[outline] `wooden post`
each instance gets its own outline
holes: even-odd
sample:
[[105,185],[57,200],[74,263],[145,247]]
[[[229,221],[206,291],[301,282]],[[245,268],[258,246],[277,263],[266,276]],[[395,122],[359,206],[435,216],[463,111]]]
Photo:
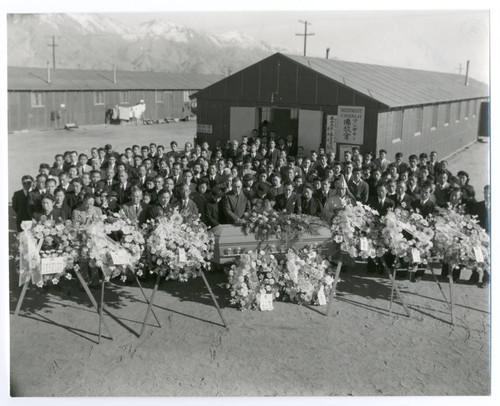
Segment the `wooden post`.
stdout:
[[200,273],[207,288],[210,294],[214,304],[218,312],[223,324],[226,329],[228,331],[228,327],[224,319],[222,312],[214,295],[206,278],[202,269],[200,269]]
[[[78,269],[74,269],[75,273],[77,276],[82,286],[90,300],[96,311],[99,315],[99,307],[88,287],[86,283]],[[110,331],[106,322],[104,318],[102,318],[102,323],[105,327],[112,340],[112,337]]]
[[[134,273],[135,278],[138,285],[140,289],[142,294],[148,305],[149,305],[150,302],[146,295],[138,278],[136,274]],[[161,325],[155,313],[153,308],[152,307],[151,311],[157,322],[159,327],[161,328]]]
[[452,273],[453,275],[453,269],[450,269],[449,272],[448,277],[449,285],[450,303],[450,307],[451,321],[452,325],[454,325],[454,321],[453,306],[454,302],[453,297],[453,278]]
[[395,282],[396,270],[396,264],[395,266],[396,260],[393,266],[392,282],[391,291],[390,306],[389,311],[389,315],[392,316],[392,307],[394,295]]
[[99,320],[98,339],[98,344],[100,343],[101,337],[101,325],[103,317],[104,301],[104,300],[105,280],[103,278],[101,289],[101,301],[99,311]]
[[26,293],[29,282],[29,280],[24,283],[20,297],[17,303],[14,315],[17,316],[18,316],[22,304]]
[[447,297],[446,297],[439,281],[436,276],[432,267],[429,267],[429,269],[430,269],[435,281],[437,284],[446,303],[448,307],[450,310],[451,312],[451,307],[449,302],[448,301]]
[[141,338],[143,334],[145,331],[147,322],[149,317],[149,313],[150,313],[154,304],[154,301],[156,293],[158,289],[161,277],[161,272],[158,272],[153,291],[151,295],[151,297],[148,303],[148,306],[146,314],[143,323],[141,331],[139,337]]
[[392,276],[389,270],[384,258],[382,256],[380,259],[385,271],[389,278],[393,283],[394,288],[398,297],[399,297],[401,304],[403,307],[408,317],[411,318],[410,312],[409,311],[402,297],[401,293],[399,289],[395,283],[395,278],[392,278]]
[[340,260],[337,265],[335,276],[332,288],[329,295],[329,299],[327,307],[325,314],[326,316],[330,316],[332,312],[333,308],[333,299],[336,295],[336,289],[339,279],[341,269],[342,265],[342,260]]

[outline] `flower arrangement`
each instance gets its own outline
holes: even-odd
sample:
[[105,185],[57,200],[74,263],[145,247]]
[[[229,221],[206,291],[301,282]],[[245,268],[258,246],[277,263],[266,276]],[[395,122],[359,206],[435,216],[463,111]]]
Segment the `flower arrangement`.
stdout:
[[278,212],[271,208],[261,208],[245,213],[238,223],[245,235],[254,234],[255,240],[264,241],[275,238],[284,241],[287,246],[299,239],[304,234],[317,234],[317,230],[321,227],[325,227],[326,223],[317,217],[308,215],[288,214],[285,212]]
[[[452,268],[461,265],[469,269],[480,267],[487,268],[489,263],[489,235],[478,224],[476,219],[469,215],[462,214],[453,210],[440,208],[434,218],[435,237],[434,238],[434,254],[444,262],[449,264]],[[474,249],[479,250],[483,261],[478,263],[477,255]]]
[[[32,222],[31,227],[18,235],[18,239],[20,255],[19,259],[23,265],[19,267],[19,272],[35,273],[39,276],[36,279],[36,286],[41,287],[48,283],[57,284],[62,276],[71,279],[71,275],[67,271],[73,267],[79,256],[78,228],[70,221],[62,222],[56,222],[42,216],[40,222]],[[57,273],[41,274],[42,270],[41,260],[50,258],[61,258],[65,266]]]
[[[405,210],[399,208],[393,211],[389,211],[385,216],[380,219],[383,227],[381,233],[382,241],[386,247],[392,254],[406,262],[413,263],[411,262],[427,263],[432,257],[432,253],[434,232],[428,220],[424,219],[422,215],[418,213]],[[415,261],[415,254],[419,255],[419,260]]]
[[[317,246],[310,246],[297,251],[289,250],[285,257],[285,265],[283,271],[283,276],[284,296],[290,301],[301,304],[325,304],[332,287],[334,281],[333,274],[333,269],[329,263],[318,251]],[[323,300],[319,299],[319,295],[323,295]]]
[[52,220],[42,218],[38,224],[34,223],[32,231],[37,240],[42,243],[40,251],[40,259],[46,258],[63,257],[65,263],[64,270],[60,273],[43,275],[43,282],[36,285],[40,287],[50,281],[53,284],[57,284],[62,276],[71,279],[71,274],[67,272],[73,267],[75,262],[78,258],[78,242],[77,235],[78,231],[74,224],[69,220],[63,223],[57,223]]
[[237,306],[241,309],[256,309],[259,305],[260,297],[260,293],[272,294],[276,300],[280,295],[281,286],[280,283],[282,271],[282,266],[275,255],[266,250],[259,251],[250,251],[242,255],[238,258],[236,263],[232,265],[229,271],[229,281],[228,286],[231,296],[231,304]]
[[198,275],[199,270],[210,268],[210,260],[213,256],[214,240],[213,235],[207,231],[206,226],[196,217],[189,218],[182,215],[178,210],[174,210],[169,217],[160,217],[145,224],[143,230],[145,236],[147,249],[143,262],[143,266],[148,266],[152,272],[164,274],[167,279],[177,279],[183,282]]
[[81,234],[82,244],[81,258],[90,260],[90,266],[100,267],[106,280],[119,276],[125,281],[128,272],[135,272],[143,251],[145,242],[141,231],[127,218],[116,213],[111,216],[103,216],[100,221],[91,224],[82,228]]
[[381,238],[381,227],[380,218],[377,212],[369,207],[359,202],[354,206],[349,204],[343,209],[333,218],[331,228],[333,241],[340,245],[340,249],[354,259],[360,257],[364,259],[384,256],[386,249]]

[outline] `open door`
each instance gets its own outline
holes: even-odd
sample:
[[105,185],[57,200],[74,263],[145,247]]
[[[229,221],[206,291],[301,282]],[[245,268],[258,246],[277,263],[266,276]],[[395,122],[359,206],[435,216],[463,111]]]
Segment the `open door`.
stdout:
[[323,112],[314,110],[299,110],[298,137],[298,147],[303,146],[305,155],[309,155],[312,150],[317,151],[322,142],[322,121]]
[[256,107],[230,107],[230,140],[235,140],[241,141],[242,136],[246,135],[250,136],[253,129],[256,128]]

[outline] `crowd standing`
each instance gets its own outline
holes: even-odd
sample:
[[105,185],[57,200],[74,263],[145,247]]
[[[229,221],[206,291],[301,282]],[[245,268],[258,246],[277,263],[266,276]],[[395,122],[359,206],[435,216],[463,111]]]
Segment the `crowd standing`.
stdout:
[[418,211],[425,217],[434,212],[437,207],[447,207],[465,214],[477,215],[481,226],[489,232],[489,186],[484,186],[484,199],[477,201],[474,187],[470,185],[468,172],[450,173],[446,160],[439,160],[436,152],[413,154],[406,158],[400,151],[391,158],[383,148],[375,155],[355,147],[341,158],[321,147],[307,155],[290,134],[283,139],[264,125],[261,131],[253,130],[251,136],[243,136],[241,140],[232,140],[224,147],[218,144],[212,151],[206,141],[195,145],[187,141],[182,148],[173,140],[167,150],[162,144],[134,145],[119,153],[109,144],[91,149],[90,156],[76,151],[68,151],[55,155],[53,163],[42,163],[36,176],[26,175],[22,177],[22,189],[15,192],[12,201],[18,231],[22,231],[21,221],[45,218],[61,221],[69,219],[84,224],[104,214],[123,212],[126,217],[140,226],[148,220],[170,213],[176,208],[199,216],[208,227],[224,224],[235,224],[247,211],[272,207],[276,210],[321,217],[328,222],[346,205],[358,202],[369,205],[383,215],[389,210],[399,207]]

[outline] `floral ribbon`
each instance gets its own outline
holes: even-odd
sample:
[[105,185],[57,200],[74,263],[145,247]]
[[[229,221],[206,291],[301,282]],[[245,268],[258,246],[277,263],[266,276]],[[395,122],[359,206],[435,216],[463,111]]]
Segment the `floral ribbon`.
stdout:
[[33,234],[30,229],[32,224],[22,224],[21,226],[24,231],[19,234],[19,251],[20,263],[19,274],[20,272],[19,281],[19,287],[30,281],[35,285],[42,282],[43,278],[41,272],[40,255],[39,253],[43,242],[43,238],[38,244]]
[[125,248],[121,247],[119,243],[113,240],[107,235],[105,233],[101,222],[92,222],[87,227],[87,232],[89,239],[89,246],[91,257],[96,259],[97,264],[100,266],[105,277],[111,277],[113,272],[116,267],[112,259],[109,258],[110,253],[114,253],[119,254],[125,264],[128,266],[133,262],[132,257]]

